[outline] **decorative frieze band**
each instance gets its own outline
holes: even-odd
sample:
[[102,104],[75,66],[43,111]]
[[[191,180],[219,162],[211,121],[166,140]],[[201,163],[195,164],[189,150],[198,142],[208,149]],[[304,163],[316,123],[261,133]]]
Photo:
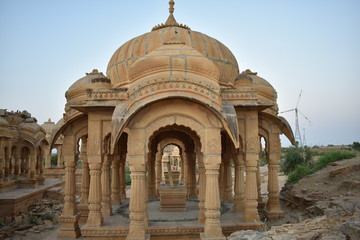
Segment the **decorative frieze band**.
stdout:
[[128,98],[126,89],[118,88],[115,88],[111,89],[98,89],[100,90],[94,89],[87,89],[87,100],[90,101],[95,101],[114,100],[127,100],[127,98]]

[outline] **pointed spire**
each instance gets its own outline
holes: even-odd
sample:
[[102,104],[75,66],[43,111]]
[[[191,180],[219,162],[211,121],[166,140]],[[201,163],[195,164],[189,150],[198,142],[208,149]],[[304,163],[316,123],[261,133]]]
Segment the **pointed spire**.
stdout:
[[183,28],[191,30],[190,29],[188,26],[181,24],[177,23],[174,16],[173,15],[174,11],[174,7],[175,3],[174,0],[170,0],[169,3],[169,16],[165,23],[166,24],[160,24],[154,27],[153,27],[152,31],[154,31],[162,28],[174,26]]

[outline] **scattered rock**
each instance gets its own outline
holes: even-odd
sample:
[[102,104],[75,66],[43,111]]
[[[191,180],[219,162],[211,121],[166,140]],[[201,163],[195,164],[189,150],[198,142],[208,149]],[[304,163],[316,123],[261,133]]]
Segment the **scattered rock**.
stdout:
[[53,228],[53,224],[52,221],[48,220],[44,220],[45,227],[48,229],[52,229]]
[[343,234],[344,234],[352,240],[360,240],[360,218],[356,220],[351,218],[349,219],[347,219],[345,223],[342,225],[340,229]]
[[316,232],[311,232],[303,234],[299,236],[298,235],[296,239],[299,240],[314,240],[318,238],[320,234]]
[[231,234],[227,239],[228,240],[272,240],[272,238],[270,238],[266,232],[260,232],[252,230],[246,230],[244,231],[238,231]]

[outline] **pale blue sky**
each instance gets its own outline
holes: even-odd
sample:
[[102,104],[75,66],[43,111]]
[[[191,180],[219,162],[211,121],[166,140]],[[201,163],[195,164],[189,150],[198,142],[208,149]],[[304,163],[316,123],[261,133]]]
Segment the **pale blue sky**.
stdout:
[[[313,123],[309,124],[300,116],[301,131],[306,128],[306,142],[310,145],[349,144],[360,139],[360,1],[356,0],[256,0],[248,1],[232,0],[212,1],[177,0],[175,6],[175,16],[178,22],[187,25],[193,30],[202,32],[219,40],[229,48],[238,60],[240,71],[249,68],[270,82],[277,91],[280,111],[294,108],[301,88],[303,93],[299,108]],[[65,92],[72,83],[94,68],[105,73],[108,62],[116,49],[132,38],[149,31],[154,26],[165,21],[168,15],[168,0],[140,0],[136,1],[106,0],[64,0],[60,1],[38,0],[0,0],[0,108],[11,110],[28,110],[41,124],[50,117],[54,121],[58,121],[64,112]],[[287,113],[282,115],[287,118],[294,131],[294,113]],[[288,141],[282,139],[283,145],[289,145]]]

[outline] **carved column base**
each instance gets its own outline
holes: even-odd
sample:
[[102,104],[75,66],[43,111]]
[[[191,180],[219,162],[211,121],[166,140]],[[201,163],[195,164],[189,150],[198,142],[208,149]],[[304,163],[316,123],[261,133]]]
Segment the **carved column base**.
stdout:
[[90,212],[89,210],[89,213],[86,225],[89,226],[102,226],[103,224],[103,218],[100,208],[98,211],[94,211]]
[[81,232],[78,225],[78,220],[80,216],[80,215],[71,216],[67,215],[62,215],[61,217],[60,215],[60,220],[61,226],[60,231],[57,236],[59,238],[77,238],[81,236]]
[[45,178],[44,177],[40,177],[38,180],[38,181],[40,185],[44,185],[45,182]]
[[111,202],[103,202],[101,212],[102,210],[102,216],[111,216],[112,214],[112,207],[110,203]]
[[264,210],[264,215],[265,213],[266,218],[271,219],[275,219],[283,216],[284,214],[284,212],[282,210],[278,211],[272,211]]
[[81,223],[86,223],[88,218],[89,213],[89,209],[88,204],[79,204],[77,207],[77,208],[80,212],[80,217],[78,222]]
[[233,207],[234,212],[237,212],[244,213],[245,209],[245,202],[243,197],[239,197],[235,196],[234,198],[234,202]]
[[[129,228],[129,233],[126,238],[126,240],[143,240],[147,239],[147,235],[149,234],[146,234],[145,226],[143,221],[141,221],[137,223],[136,224],[134,220],[131,221]],[[144,217],[139,217],[142,218]],[[150,235],[149,238],[150,240]]]
[[264,211],[265,216],[269,219],[274,219],[280,217],[284,215],[284,213],[281,208],[279,201],[272,201],[268,200],[268,202],[266,204],[266,209]]
[[223,234],[222,231],[220,219],[220,212],[215,210],[209,210],[207,209],[205,213],[206,220],[205,221],[203,237],[201,239],[217,240],[218,239],[226,239]]
[[260,219],[258,213],[257,206],[257,202],[253,203],[249,202],[245,202],[245,206],[244,217],[245,222],[260,222]]

